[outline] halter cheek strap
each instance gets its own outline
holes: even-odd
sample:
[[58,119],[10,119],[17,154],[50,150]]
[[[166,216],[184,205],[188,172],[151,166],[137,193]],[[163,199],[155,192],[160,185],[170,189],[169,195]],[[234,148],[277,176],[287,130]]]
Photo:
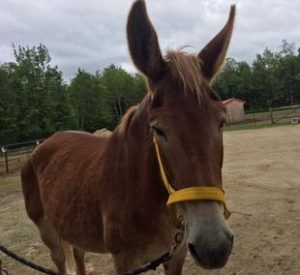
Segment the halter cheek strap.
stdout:
[[190,187],[178,190],[174,189],[169,182],[167,177],[165,171],[160,154],[159,147],[156,138],[153,139],[157,158],[159,166],[162,181],[165,187],[169,194],[169,197],[167,203],[168,206],[179,202],[197,200],[212,200],[217,201],[223,204],[224,210],[224,215],[227,220],[231,214],[226,205],[225,198],[225,193],[223,189],[215,187]]

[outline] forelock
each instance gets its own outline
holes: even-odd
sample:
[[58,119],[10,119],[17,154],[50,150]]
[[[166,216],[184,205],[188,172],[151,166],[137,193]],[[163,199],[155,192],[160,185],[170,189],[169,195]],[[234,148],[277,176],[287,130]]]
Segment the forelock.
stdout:
[[166,55],[165,59],[167,63],[171,73],[173,79],[177,79],[182,87],[182,91],[186,94],[190,92],[195,93],[200,103],[203,96],[202,85],[203,80],[201,70],[201,65],[199,60],[196,55],[187,53],[181,50],[175,51],[169,50]]

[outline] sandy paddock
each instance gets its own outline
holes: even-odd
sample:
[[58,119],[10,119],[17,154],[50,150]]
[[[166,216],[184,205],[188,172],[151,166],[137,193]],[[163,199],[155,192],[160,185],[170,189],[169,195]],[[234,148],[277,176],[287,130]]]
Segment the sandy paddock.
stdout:
[[[235,233],[235,242],[233,254],[225,268],[217,271],[205,271],[195,266],[192,259],[188,256],[184,268],[184,274],[190,275],[199,274],[249,275],[268,274],[280,274],[293,275],[300,274],[300,125],[225,132],[225,138],[224,185],[227,192],[228,204],[233,213],[229,221]],[[0,224],[0,242],[30,259],[47,266],[53,267],[46,249],[39,239],[36,229],[25,215],[18,176],[14,176],[12,184],[10,179],[0,179]],[[113,270],[110,257],[106,255],[93,255],[89,254],[87,259],[94,264],[97,274],[112,274]],[[0,254],[3,264],[8,270],[10,275],[21,275],[39,274],[16,263]],[[156,273],[149,272],[148,274],[163,274],[160,268]]]

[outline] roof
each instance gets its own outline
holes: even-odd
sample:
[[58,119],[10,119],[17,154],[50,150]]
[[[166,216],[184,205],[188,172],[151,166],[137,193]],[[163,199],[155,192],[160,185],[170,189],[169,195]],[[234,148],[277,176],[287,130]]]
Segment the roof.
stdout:
[[234,101],[237,102],[244,104],[246,103],[246,101],[239,99],[235,98],[231,98],[226,100],[225,101],[224,99],[223,104],[226,105]]

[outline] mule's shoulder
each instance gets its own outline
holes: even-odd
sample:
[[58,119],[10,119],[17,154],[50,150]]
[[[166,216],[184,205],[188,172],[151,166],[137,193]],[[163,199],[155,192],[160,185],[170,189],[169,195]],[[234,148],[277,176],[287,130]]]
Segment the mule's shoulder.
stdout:
[[80,131],[58,131],[48,138],[42,144],[56,143],[63,142],[68,142],[68,144],[72,145],[73,142],[82,142],[80,141],[88,142],[92,140],[97,140],[94,135],[88,132]]
[[105,146],[106,140],[95,135],[91,134],[87,132],[75,131],[60,131],[62,132],[57,132],[48,138],[35,149],[31,157],[33,162],[37,165],[37,163],[47,163],[52,160],[55,159],[56,162],[69,161],[72,159],[82,159],[89,158],[89,155],[94,155],[98,152],[102,151]]

